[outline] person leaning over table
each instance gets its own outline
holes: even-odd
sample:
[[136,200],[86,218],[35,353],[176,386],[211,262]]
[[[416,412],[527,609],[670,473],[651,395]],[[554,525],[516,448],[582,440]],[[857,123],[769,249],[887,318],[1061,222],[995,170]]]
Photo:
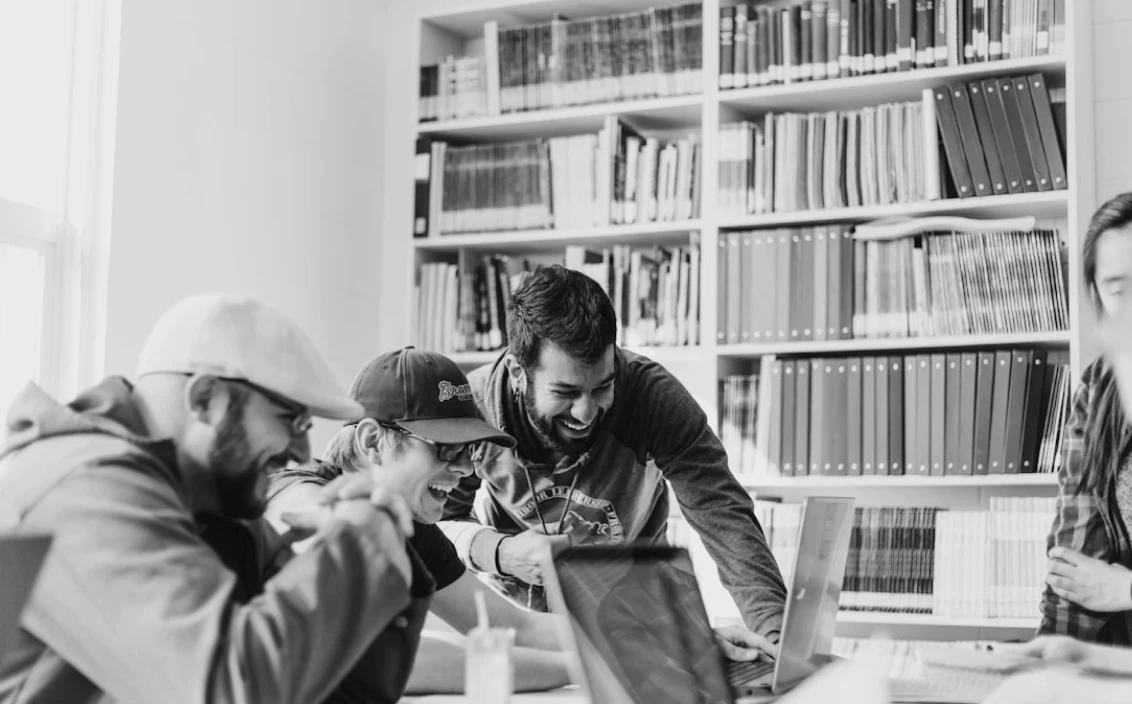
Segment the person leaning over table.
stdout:
[[[572,543],[664,542],[669,511],[668,482],[686,518],[702,539],[750,630],[736,627],[716,633],[730,644],[776,654],[787,591],[753,510],[752,500],[731,473],[722,444],[708,424],[706,415],[681,383],[661,365],[615,345],[616,315],[609,299],[597,283],[584,274],[556,265],[540,267],[528,274],[512,294],[507,310],[508,349],[494,362],[468,375],[476,403],[484,419],[518,439],[515,449],[484,445],[473,458],[476,472],[462,479],[448,497],[441,526],[468,567],[484,574],[498,590],[527,608],[546,611],[540,556]],[[477,490],[484,493],[481,510],[472,511]]]
[[396,702],[408,677],[433,583],[405,536],[413,531],[411,519],[402,498],[376,489],[367,476],[351,477],[324,488],[318,511],[293,519],[318,535],[303,555],[294,556],[262,518],[268,474],[293,459],[307,460],[310,417],[355,418],[362,409],[345,394],[311,340],[285,316],[255,299],[211,294],[184,299],[161,316],[141,351],[135,382],[111,376],[64,406],[30,383],[7,411],[7,436],[0,450],[0,530],[55,536],[14,640],[0,657],[0,702],[7,704],[122,702],[179,704],[226,703]]
[[[1060,471],[1056,515],[1047,542],[1049,549],[1047,585],[1042,598],[1039,634],[1062,634],[1088,641],[1126,645],[1132,644],[1132,545],[1128,539],[1132,521],[1132,429],[1126,404],[1122,409],[1112,354],[1106,354],[1085,368],[1065,431],[1063,464]],[[1125,317],[1132,285],[1132,193],[1123,193],[1103,204],[1092,216],[1083,242],[1083,272],[1086,289],[1102,334],[1119,337],[1119,329],[1112,321]]]
[[[416,526],[410,541],[437,583],[430,610],[460,633],[467,634],[477,623],[474,593],[483,591],[491,625],[516,630],[513,662],[516,691],[552,689],[570,682],[566,654],[561,652],[557,617],[523,610],[486,587],[464,567],[446,536],[436,527],[449,491],[474,470],[470,456],[477,444],[512,447],[514,439],[479,418],[465,375],[453,361],[439,354],[409,347],[377,356],[358,372],[349,395],[363,407],[365,414],[342,428],[329,442],[323,461],[285,469],[273,475],[268,493],[267,519],[282,528],[287,512],[308,511],[316,505],[322,486],[340,475],[368,474],[377,485],[407,501]],[[464,692],[464,641],[425,631],[406,690],[410,694]],[[297,542],[292,548],[302,552],[306,544]]]

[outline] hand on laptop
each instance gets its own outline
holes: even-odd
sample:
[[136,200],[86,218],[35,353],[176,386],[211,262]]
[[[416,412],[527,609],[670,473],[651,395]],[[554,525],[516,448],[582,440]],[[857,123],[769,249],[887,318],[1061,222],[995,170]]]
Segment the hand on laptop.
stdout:
[[750,661],[759,659],[763,657],[773,659],[777,657],[778,651],[777,645],[766,638],[752,632],[741,626],[734,625],[715,628],[715,636],[724,654],[728,659],[736,661]]
[[566,535],[547,535],[536,529],[529,529],[516,535],[503,538],[498,547],[498,563],[502,574],[516,577],[530,584],[543,585],[542,569],[548,552],[552,556],[570,545],[570,538]]

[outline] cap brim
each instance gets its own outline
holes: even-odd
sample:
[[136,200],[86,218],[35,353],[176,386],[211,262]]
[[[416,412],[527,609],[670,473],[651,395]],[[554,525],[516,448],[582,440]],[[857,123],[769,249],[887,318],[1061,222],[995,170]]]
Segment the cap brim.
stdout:
[[294,397],[293,400],[307,406],[314,417],[347,421],[357,420],[365,415],[363,407],[358,403],[348,398],[323,398],[306,400]]
[[415,434],[436,442],[450,444],[459,444],[477,442],[491,442],[506,448],[513,448],[516,444],[516,439],[482,420],[474,418],[442,418],[405,421],[398,421],[397,425]]

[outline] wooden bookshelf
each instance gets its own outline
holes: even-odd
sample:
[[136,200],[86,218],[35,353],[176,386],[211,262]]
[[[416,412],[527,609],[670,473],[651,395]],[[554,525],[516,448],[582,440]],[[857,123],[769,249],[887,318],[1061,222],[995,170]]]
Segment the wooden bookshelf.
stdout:
[[[414,115],[398,120],[397,136],[410,146],[416,137],[446,139],[457,145],[590,134],[601,128],[608,116],[618,116],[642,132],[698,135],[703,151],[698,219],[574,229],[545,229],[409,238],[413,196],[386,201],[398,209],[386,217],[383,274],[410,298],[419,264],[441,261],[463,265],[471,258],[496,253],[552,258],[570,244],[590,247],[686,245],[694,233],[701,249],[700,345],[689,347],[641,347],[637,351],[670,367],[700,403],[717,432],[722,378],[731,373],[755,373],[761,356],[798,357],[1022,347],[1068,350],[1073,381],[1091,357],[1085,302],[1081,298],[1079,246],[1085,222],[1095,206],[1091,46],[1093,4],[1067,0],[1066,44],[1057,55],[729,90],[719,89],[719,13],[729,0],[704,0],[702,85],[696,94],[592,104],[438,122],[416,123],[417,74],[403,79],[395,96]],[[716,344],[718,238],[732,231],[861,223],[884,218],[947,215],[992,218],[1030,215],[1058,226],[1067,247],[1069,330],[1026,334],[860,339],[780,344]],[[717,205],[720,125],[770,112],[846,110],[889,102],[918,100],[923,89],[949,83],[1039,72],[1066,85],[1067,132],[1064,148],[1069,190],[725,217]],[[911,507],[935,500],[940,507],[985,508],[991,495],[1054,496],[1058,485],[1055,473],[975,476],[739,477],[752,492],[797,500],[808,495],[840,492]],[[501,28],[546,22],[557,12],[576,19],[676,4],[642,0],[590,1],[552,0],[485,0],[469,8],[455,0],[437,0],[428,14],[417,15],[402,28],[414,36],[412,56],[424,65],[449,55],[483,53],[483,23],[495,19]],[[862,629],[893,626],[902,634],[927,638],[956,629],[992,632],[1033,630],[1035,619],[956,619],[929,615],[841,612],[838,622]],[[495,360],[498,351],[451,353],[460,366],[470,368]],[[390,318],[404,332],[397,342],[406,341],[416,312],[407,307]],[[411,182],[412,148],[400,147],[394,166]]]

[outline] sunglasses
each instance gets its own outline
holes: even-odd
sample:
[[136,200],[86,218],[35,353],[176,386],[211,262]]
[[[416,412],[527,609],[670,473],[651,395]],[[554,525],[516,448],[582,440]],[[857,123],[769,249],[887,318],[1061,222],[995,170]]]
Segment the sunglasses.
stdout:
[[454,462],[460,460],[466,453],[473,454],[478,446],[476,442],[457,444],[441,443],[413,433],[395,424],[378,422],[382,427],[392,430],[406,436],[414,438],[434,447],[439,460],[446,462]]

